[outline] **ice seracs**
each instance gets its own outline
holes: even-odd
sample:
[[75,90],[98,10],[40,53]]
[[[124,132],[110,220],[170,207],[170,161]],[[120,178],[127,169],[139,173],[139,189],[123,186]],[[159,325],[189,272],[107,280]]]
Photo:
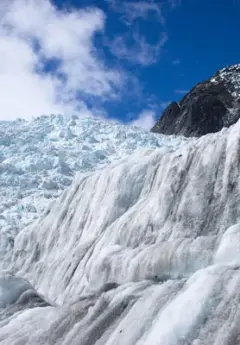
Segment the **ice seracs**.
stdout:
[[155,149],[150,148],[140,151],[91,174],[77,175],[72,184],[46,211],[44,216],[20,232],[15,239],[14,244],[0,264],[16,275],[29,280],[36,290],[49,300],[51,306],[23,310],[0,323],[0,344],[12,344],[115,345],[238,345],[240,340],[238,303],[240,296],[239,235],[240,227],[239,197],[240,187],[239,173],[240,121],[234,126],[186,143],[179,148],[166,146]]
[[173,137],[167,140],[163,137],[158,137],[139,128],[120,125],[94,118],[83,118],[76,116],[51,115],[53,116],[43,116],[28,122],[24,120],[8,121],[0,121],[0,230],[1,244],[7,240],[11,241],[21,229],[39,216],[53,199],[60,195],[65,188],[70,185],[76,172],[86,173],[90,171],[101,169],[108,164],[130,154],[138,149],[146,147],[157,147],[166,146],[173,147],[182,145],[185,141]]

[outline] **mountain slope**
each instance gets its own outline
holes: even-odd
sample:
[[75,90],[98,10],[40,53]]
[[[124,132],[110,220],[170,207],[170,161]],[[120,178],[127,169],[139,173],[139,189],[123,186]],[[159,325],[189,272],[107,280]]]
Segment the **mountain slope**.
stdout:
[[199,137],[199,136],[220,131],[224,127],[228,127],[235,123],[240,117],[240,65],[234,65],[218,71],[212,78],[196,85],[179,103],[173,102],[168,106],[152,129],[151,131],[157,133],[183,135],[188,137],[193,136]]
[[0,321],[0,344],[123,345],[239,345],[240,333],[239,329],[240,267],[239,245],[240,241],[240,221],[239,202],[240,182],[239,177],[240,121],[233,126],[218,133],[190,141],[178,149],[165,147],[138,152],[102,170],[86,176],[77,176],[73,183],[49,209],[44,217],[25,229],[16,237],[13,249],[5,257],[1,265],[5,264],[14,273],[29,280],[38,291],[51,301],[49,306],[23,310]]

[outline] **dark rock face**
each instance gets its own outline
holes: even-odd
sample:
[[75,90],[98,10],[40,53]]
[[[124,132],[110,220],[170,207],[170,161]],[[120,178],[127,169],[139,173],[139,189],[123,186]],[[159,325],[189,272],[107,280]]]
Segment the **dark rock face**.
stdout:
[[167,107],[160,118],[151,130],[152,132],[166,134],[170,134],[199,137],[208,133],[213,133],[219,131],[224,127],[228,127],[236,122],[240,117],[240,65],[234,65],[219,71],[211,78],[204,82],[197,84],[179,103],[173,102]]

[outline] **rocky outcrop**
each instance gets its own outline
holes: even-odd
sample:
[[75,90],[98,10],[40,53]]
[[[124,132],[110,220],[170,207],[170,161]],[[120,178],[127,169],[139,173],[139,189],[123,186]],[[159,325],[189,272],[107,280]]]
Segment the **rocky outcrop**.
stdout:
[[220,131],[224,127],[228,127],[236,122],[240,117],[240,65],[234,65],[218,71],[213,77],[206,81],[198,84],[186,95],[183,98],[179,103],[173,102],[168,106],[152,129],[150,131],[157,133],[183,135],[188,137],[193,136],[199,137],[208,133],[212,133]]

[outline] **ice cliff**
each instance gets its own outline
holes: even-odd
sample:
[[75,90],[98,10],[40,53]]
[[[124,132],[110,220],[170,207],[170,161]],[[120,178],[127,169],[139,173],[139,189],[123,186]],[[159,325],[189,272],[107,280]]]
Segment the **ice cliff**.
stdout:
[[[0,281],[1,314],[0,329],[0,344],[13,345],[54,345],[235,345],[240,344],[240,219],[239,202],[240,182],[239,178],[240,160],[240,121],[234,125],[220,132],[189,141],[179,147],[175,145],[163,145],[159,148],[141,150],[99,171],[77,176],[71,185],[46,211],[44,215],[19,233],[1,263],[3,269],[8,270],[11,274],[4,273]],[[10,295],[13,289],[14,298]]]

